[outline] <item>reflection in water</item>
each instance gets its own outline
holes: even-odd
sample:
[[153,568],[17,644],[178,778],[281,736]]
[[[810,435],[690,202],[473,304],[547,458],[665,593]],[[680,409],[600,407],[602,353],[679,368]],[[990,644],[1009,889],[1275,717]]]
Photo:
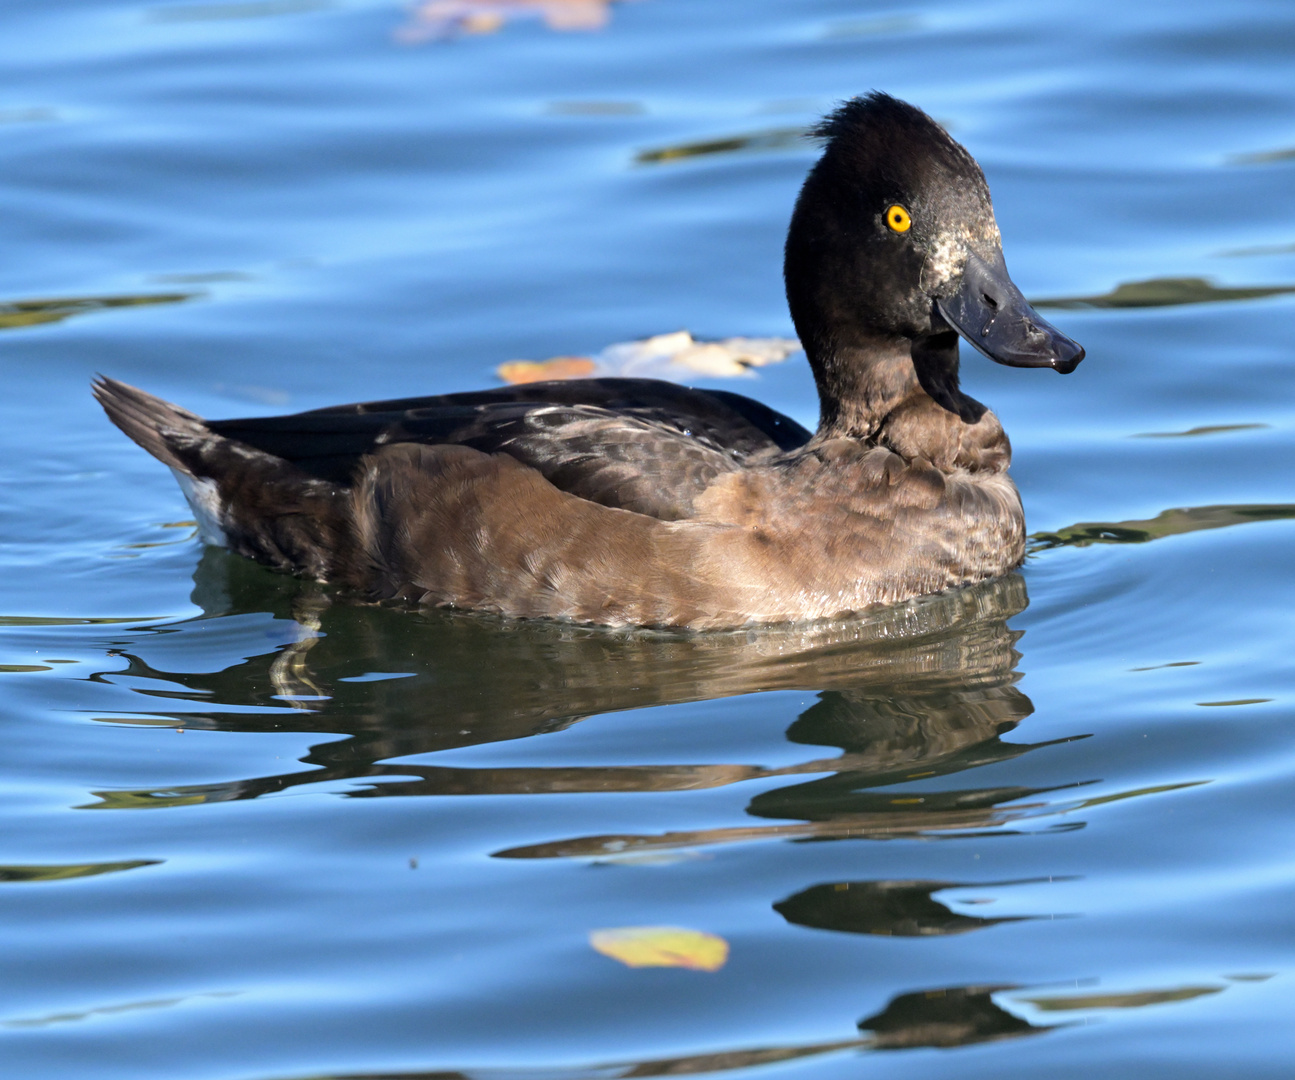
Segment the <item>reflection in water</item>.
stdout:
[[42,882],[57,881],[94,876],[159,864],[161,860],[146,859],[112,862],[81,864],[9,865],[0,865],[0,882]]
[[[209,615],[194,626],[210,630],[218,617],[276,614],[275,647],[216,673],[159,670],[126,648],[127,669],[97,677],[122,680],[163,711],[104,719],[224,730],[330,732],[350,737],[317,745],[301,760],[314,770],[188,786],[96,792],[95,809],[157,808],[251,798],[299,785],[361,780],[349,797],[690,791],[786,776],[795,782],[759,791],[748,803],[751,825],[646,835],[564,837],[494,853],[509,858],[610,857],[762,839],[884,838],[974,833],[1083,806],[1039,798],[1057,787],[951,785],[943,779],[1027,753],[1038,745],[1003,739],[1033,708],[1016,686],[1014,634],[1005,622],[1028,603],[1019,575],[880,610],[853,621],[713,634],[623,632],[356,605],[329,605],[327,592],[209,548],[197,572],[194,599]],[[837,749],[774,768],[739,762],[682,765],[463,767],[406,763],[392,759],[557,731],[589,715],[788,688],[817,691],[817,698],[787,728],[790,742]],[[186,638],[184,622],[166,625],[164,643]],[[209,637],[195,633],[193,649],[203,650]],[[1081,828],[1082,822],[1066,821],[1050,828]]]
[[655,164],[695,157],[748,151],[777,150],[802,147],[809,136],[804,127],[781,127],[738,135],[678,144],[641,151],[634,156],[637,164]]
[[1030,538],[1032,552],[1067,546],[1083,547],[1100,543],[1142,543],[1169,536],[1254,522],[1295,519],[1295,504],[1224,505],[1171,509],[1162,512],[1153,519],[1106,523],[1080,523],[1052,533],[1035,533]]
[[73,1023],[144,1010],[167,1008],[197,1000],[231,998],[238,995],[239,991],[213,991],[168,998],[128,1002],[77,1011],[0,1021],[0,1026],[7,1028],[41,1028],[57,1024]]
[[872,1033],[871,1046],[876,1049],[905,1049],[921,1047],[953,1047],[1039,1034],[1051,1028],[1034,1026],[995,1003],[991,995],[1014,987],[998,985],[953,987],[902,994],[892,999],[883,1011],[859,1021],[860,1030]]
[[[1018,988],[1009,984],[946,987],[898,994],[884,1009],[857,1022],[863,1037],[812,1044],[738,1049],[670,1058],[615,1062],[562,1068],[540,1066],[465,1070],[441,1069],[412,1072],[374,1072],[331,1074],[329,1080],[513,1080],[521,1074],[536,1080],[621,1080],[632,1078],[712,1074],[851,1051],[884,1051],[927,1048],[952,1048],[1046,1033],[1069,1024],[1034,1025],[995,1002],[994,995]],[[1183,1001],[1218,992],[1226,987],[1210,986],[1130,993],[1014,998],[1043,1012],[1110,1008],[1119,1009]]]
[[1290,161],[1295,161],[1295,147],[1287,147],[1274,150],[1247,153],[1235,155],[1229,158],[1229,163],[1243,165],[1258,165],[1275,164]]
[[1137,282],[1122,283],[1109,293],[1094,296],[1051,298],[1034,301],[1035,306],[1065,309],[1094,308],[1144,308],[1246,300],[1295,293],[1295,286],[1224,287],[1215,285],[1207,279],[1196,277],[1160,278]]
[[193,299],[198,293],[169,293],[128,296],[78,297],[0,302],[0,330],[19,328],[60,321],[75,315],[108,309],[180,302]]
[[1226,250],[1218,253],[1221,257],[1260,257],[1295,253],[1295,243],[1282,243],[1284,244],[1260,245],[1250,247]]
[[56,110],[47,106],[21,108],[0,108],[0,124],[15,123],[35,123],[56,121],[60,117]]
[[985,883],[897,880],[840,882],[812,886],[772,906],[789,922],[812,928],[851,933],[904,937],[923,937],[959,934],[1004,923],[1024,921],[1045,916],[974,917],[955,912],[932,896],[935,892],[973,887],[979,889],[1070,879],[1054,878]]
[[[1028,753],[1040,745],[1004,740],[1033,709],[1017,685],[1017,635],[1006,623],[1028,603],[1019,575],[877,611],[855,621],[710,634],[607,630],[330,602],[327,591],[208,548],[195,575],[194,599],[205,615],[189,622],[118,629],[125,668],[92,676],[130,686],[149,709],[112,720],[225,730],[341,733],[341,740],[319,742],[302,760],[313,769],[192,786],[100,792],[97,808],[163,807],[252,798],[298,785],[360,780],[350,797],[690,791],[764,779],[747,806],[751,825],[665,834],[558,838],[495,854],[513,857],[579,856],[616,859],[638,851],[750,840],[972,835],[1037,816],[1070,814],[1103,801],[1151,794],[1167,786],[1080,800],[1046,799],[1051,789],[974,783],[975,770]],[[737,762],[681,765],[464,767],[401,762],[413,755],[558,731],[590,715],[775,690],[812,690],[814,702],[788,719],[787,740],[808,748],[802,759],[777,767]],[[829,1042],[733,1049],[672,1058],[529,1070],[539,1076],[639,1077],[713,1073],[834,1053],[967,1045],[1046,1032],[993,1000],[1007,986],[986,984],[899,993],[880,1011],[859,1022],[861,1036]],[[964,915],[934,895],[948,889],[999,890],[1033,881],[867,880],[810,884],[773,905],[792,924],[834,932],[934,939],[1036,917]],[[1121,998],[1032,998],[1021,1002],[1042,1012],[1132,1005]],[[498,1072],[439,1070],[403,1076],[487,1078]],[[1182,1001],[1203,990],[1175,988],[1155,1000]],[[264,627],[264,653],[246,656],[258,640],[250,627]],[[239,659],[210,672],[221,647]]]
[[139,624],[150,620],[137,617],[68,617],[46,616],[18,616],[2,615],[0,619],[0,628],[9,627],[32,627]]
[[1151,990],[1123,993],[1105,993],[1051,997],[1028,997],[1017,999],[1045,1012],[1057,1012],[1099,1009],[1127,1009],[1192,1000],[1199,997],[1216,994],[1227,988],[1222,986],[1188,986],[1169,989]]
[[[505,623],[479,617],[328,603],[325,592],[209,548],[197,572],[194,600],[209,613],[194,629],[212,628],[212,618],[268,610],[294,629],[267,643],[267,652],[217,672],[163,671],[123,648],[127,668],[101,677],[122,679],[162,709],[141,719],[214,729],[340,732],[350,737],[317,745],[304,760],[317,770],[158,791],[102,793],[105,805],[165,805],[247,798],[299,784],[344,779],[385,780],[352,794],[362,796],[677,790],[720,786],[754,778],[824,774],[848,778],[838,791],[829,777],[759,795],[751,813],[825,823],[827,832],[858,827],[861,816],[878,828],[984,825],[995,818],[990,806],[1031,793],[1017,788],[923,796],[916,802],[857,790],[958,771],[1026,752],[1030,747],[1000,741],[1033,707],[1015,686],[1013,634],[1005,622],[1028,602],[1019,576],[878,611],[865,619],[803,627],[698,635],[603,631],[546,623]],[[795,743],[839,747],[840,755],[807,754],[804,761],[774,769],[748,764],[474,769],[392,763],[390,759],[556,731],[588,715],[779,689],[816,689],[819,700],[792,724],[787,735]],[[185,640],[185,622],[166,625],[164,643]],[[373,673],[402,673],[406,678],[353,681]],[[203,650],[207,637],[194,633],[192,649]]]
[[327,1077],[313,1077],[309,1080],[518,1080],[523,1077],[527,1080],[630,1080],[636,1078],[699,1075],[731,1071],[867,1048],[871,1040],[852,1038],[818,1044],[748,1048],[667,1058],[617,1062],[561,1068],[541,1066],[523,1066],[518,1068],[457,1070],[441,1069],[413,1072],[375,1072],[331,1074]]
[[886,36],[920,32],[925,27],[925,21],[920,15],[906,14],[847,21],[834,24],[825,30],[823,37],[830,38]]
[[[1047,1033],[1070,1024],[1032,1024],[994,1001],[994,995],[1019,988],[1008,983],[945,987],[905,993],[893,997],[883,1010],[857,1022],[863,1037],[814,1044],[750,1048],[669,1058],[614,1062],[565,1068],[533,1067],[464,1070],[442,1069],[413,1072],[374,1072],[334,1074],[328,1080],[513,1080],[521,1074],[536,1080],[626,1080],[630,1078],[712,1074],[851,1051],[886,1051],[926,1048],[946,1049]],[[1131,1008],[1190,1000],[1226,989],[1218,985],[1125,993],[1013,998],[1042,1012]]]
[[226,2],[190,4],[152,8],[148,13],[148,20],[158,22],[195,22],[263,18],[317,11],[330,6],[329,0],[230,0]]
[[1197,426],[1183,431],[1167,432],[1151,432],[1137,433],[1132,437],[1139,438],[1187,438],[1251,430],[1257,430],[1271,428],[1269,424],[1256,422],[1248,423],[1222,424]]
[[647,110],[641,103],[633,101],[564,100],[550,103],[545,111],[551,115],[583,116],[592,117],[621,116],[633,116],[645,114]]
[[[965,602],[972,597],[990,602],[967,621],[949,620],[938,633],[886,642],[886,667],[876,667],[879,643],[840,654],[855,666],[832,673],[841,688],[826,689],[790,726],[786,735],[791,742],[840,748],[836,757],[819,757],[778,769],[727,766],[710,777],[715,783],[762,777],[812,775],[816,778],[761,791],[747,805],[749,815],[785,823],[670,832],[653,835],[602,835],[568,838],[495,852],[498,856],[515,858],[604,857],[764,839],[875,839],[974,832],[1057,811],[1059,807],[1044,800],[1024,801],[1051,789],[1004,786],[930,789],[929,781],[1020,756],[1044,744],[1006,742],[1001,738],[1032,712],[1031,701],[1014,686],[1015,635],[1004,622],[1025,604],[1022,582],[1015,577],[965,593],[936,598],[937,603]],[[921,791],[904,787],[918,781]],[[1078,828],[1078,822],[1053,828]]]

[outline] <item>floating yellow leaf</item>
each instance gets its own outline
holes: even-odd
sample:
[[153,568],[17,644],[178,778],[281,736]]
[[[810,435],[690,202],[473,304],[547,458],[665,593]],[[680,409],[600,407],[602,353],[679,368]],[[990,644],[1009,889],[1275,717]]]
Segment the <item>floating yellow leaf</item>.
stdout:
[[501,364],[497,370],[498,374],[505,382],[515,385],[542,381],[580,378],[590,376],[595,370],[595,363],[589,357],[563,356],[544,361],[519,360]]
[[639,926],[607,929],[590,932],[590,943],[594,949],[631,967],[670,966],[706,971],[717,971],[727,961],[729,944],[719,936],[685,928],[668,926]]

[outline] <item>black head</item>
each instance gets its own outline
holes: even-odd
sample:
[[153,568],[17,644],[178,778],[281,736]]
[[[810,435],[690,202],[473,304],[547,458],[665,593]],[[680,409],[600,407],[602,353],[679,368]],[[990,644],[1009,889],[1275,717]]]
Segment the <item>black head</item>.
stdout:
[[806,179],[794,211],[786,243],[785,279],[792,316],[816,373],[843,349],[865,348],[879,339],[905,338],[914,341],[955,330],[990,358],[1015,366],[1048,366],[1067,373],[1083,358],[1083,349],[1039,318],[1008,277],[987,183],[976,161],[923,111],[884,94],[875,93],[848,101],[823,120],[814,133],[826,140],[825,151]]

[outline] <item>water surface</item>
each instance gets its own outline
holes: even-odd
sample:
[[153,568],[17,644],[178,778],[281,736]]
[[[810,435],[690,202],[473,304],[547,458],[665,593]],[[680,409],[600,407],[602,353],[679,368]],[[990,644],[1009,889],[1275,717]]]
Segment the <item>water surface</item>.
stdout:
[[[1295,13],[1282,3],[868,3],[861,0],[568,0],[141,3],[53,0],[1,12],[0,343],[8,391],[0,405],[0,816],[0,1053],[13,1075],[145,1080],[654,1075],[1286,1077],[1292,1070],[1292,652],[1295,402]],[[610,344],[686,328],[699,339],[791,335],[779,278],[781,233],[814,148],[800,134],[837,100],[876,87],[916,102],[950,127],[985,166],[1015,279],[1090,356],[1072,377],[1004,369],[965,356],[964,385],[998,412],[1010,434],[1035,551],[1017,576],[836,625],[697,636],[609,632],[353,605],[199,544],[172,478],[108,424],[87,393],[100,371],[219,418],[491,384],[501,362],[598,353]],[[728,959],[718,971],[626,967],[590,946],[595,930],[676,926],[724,938]],[[712,384],[749,393],[813,425],[816,396],[800,358]]]

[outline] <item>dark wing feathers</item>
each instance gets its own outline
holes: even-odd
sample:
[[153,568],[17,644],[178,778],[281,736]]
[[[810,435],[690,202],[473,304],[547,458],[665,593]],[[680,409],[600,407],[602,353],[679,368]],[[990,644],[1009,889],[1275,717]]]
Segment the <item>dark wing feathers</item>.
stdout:
[[[557,488],[594,502],[672,521],[690,516],[694,500],[718,475],[804,444],[811,436],[803,427],[758,403],[733,393],[695,390],[655,380],[605,379],[540,383],[485,391],[363,403],[277,417],[206,421],[168,405],[121,384],[105,380],[112,393],[99,396],[117,423],[154,455],[176,467],[192,469],[192,455],[177,456],[175,443],[165,432],[188,426],[187,439],[208,432],[283,460],[309,476],[338,485],[350,485],[362,457],[382,447],[401,443],[466,446],[487,453],[503,452],[538,471]],[[149,416],[160,407],[170,411],[154,422]]]
[[478,391],[335,406],[297,415],[302,417],[322,415],[362,415],[378,413],[397,413],[502,404],[590,406],[690,430],[694,435],[712,438],[716,444],[748,455],[766,449],[771,445],[784,452],[807,443],[812,434],[793,420],[752,399],[728,391],[695,389],[659,380],[620,378],[601,378],[543,382]]

